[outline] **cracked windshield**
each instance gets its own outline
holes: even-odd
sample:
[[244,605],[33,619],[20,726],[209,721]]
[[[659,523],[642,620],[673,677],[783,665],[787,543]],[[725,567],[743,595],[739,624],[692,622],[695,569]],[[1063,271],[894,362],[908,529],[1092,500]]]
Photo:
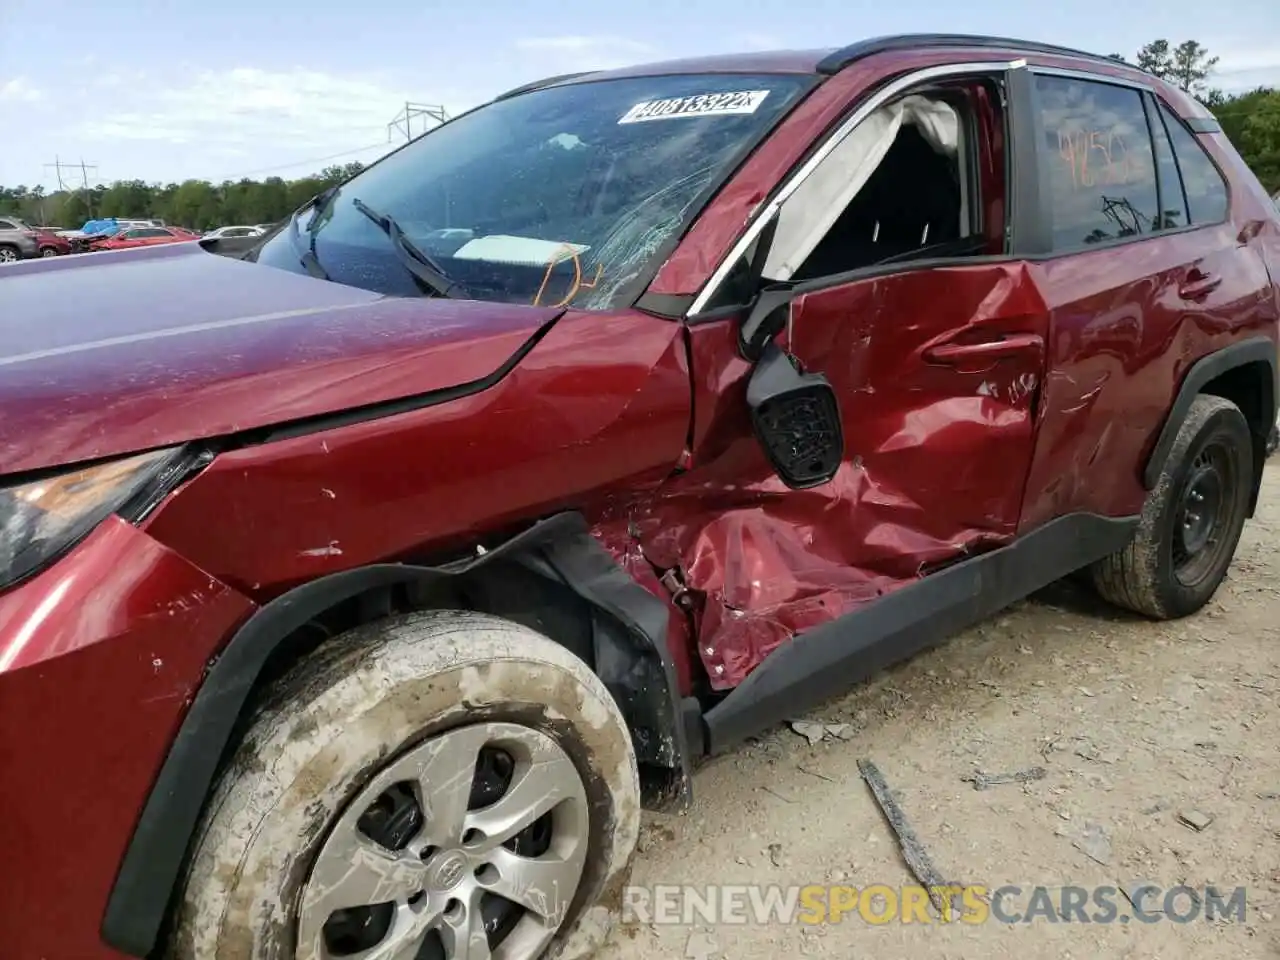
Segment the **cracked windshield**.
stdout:
[[[636,291],[748,147],[758,140],[811,84],[805,76],[674,76],[599,81],[531,92],[501,100],[460,117],[372,166],[306,210],[295,226],[267,243],[256,257],[261,264],[302,271],[304,258],[334,280],[390,294],[412,295],[423,285],[411,265],[425,266],[436,279],[427,289],[475,299],[605,309]],[[390,217],[393,237],[403,237],[400,258],[386,233]]]

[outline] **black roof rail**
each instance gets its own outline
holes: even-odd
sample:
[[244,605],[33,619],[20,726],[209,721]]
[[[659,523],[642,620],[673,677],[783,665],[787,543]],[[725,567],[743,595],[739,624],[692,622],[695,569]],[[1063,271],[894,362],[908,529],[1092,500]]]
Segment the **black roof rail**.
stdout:
[[580,71],[550,77],[524,84],[508,91],[494,98],[494,102],[504,100],[519,95],[588,76],[599,71]]
[[880,36],[859,41],[832,52],[817,63],[816,69],[819,74],[833,75],[856,61],[879,53],[925,47],[955,47],[1006,48],[1024,52],[1067,56],[1104,62],[1114,65],[1122,62],[1102,55],[1050,44],[999,37],[958,34],[905,34]]

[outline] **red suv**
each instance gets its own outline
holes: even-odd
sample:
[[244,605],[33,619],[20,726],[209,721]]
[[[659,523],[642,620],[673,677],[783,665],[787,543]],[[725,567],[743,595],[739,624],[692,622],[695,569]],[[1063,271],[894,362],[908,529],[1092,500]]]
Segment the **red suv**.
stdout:
[[979,37],[911,35],[813,53],[756,54],[556,78],[516,90],[427,134],[310,203],[241,260],[188,244],[12,265],[0,277],[0,324],[0,681],[0,843],[10,881],[0,902],[0,938],[6,958],[528,958],[588,951],[619,905],[643,807],[669,809],[688,800],[690,765],[1058,579],[1082,571],[1108,600],[1156,619],[1195,613],[1218,588],[1256,501],[1276,405],[1280,230],[1276,209],[1203,108],[1163,82],[1120,63],[1055,47]]

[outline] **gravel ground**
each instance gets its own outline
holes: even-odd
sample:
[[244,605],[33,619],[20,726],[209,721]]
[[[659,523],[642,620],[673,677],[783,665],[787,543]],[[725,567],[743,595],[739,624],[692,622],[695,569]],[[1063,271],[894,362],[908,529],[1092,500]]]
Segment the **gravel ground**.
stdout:
[[[1142,879],[1167,890],[1180,884],[1248,889],[1244,922],[1093,922],[869,924],[854,913],[837,924],[686,925],[627,922],[603,951],[605,960],[828,957],[925,958],[1235,958],[1280,957],[1280,556],[1280,461],[1271,461],[1258,516],[1248,524],[1228,580],[1205,611],[1186,621],[1155,624],[1111,610],[1080,589],[1061,583],[801,719],[830,725],[817,743],[786,726],[710,763],[695,777],[696,804],[686,815],[647,820],[633,878],[635,885],[782,884],[908,885],[914,883],[888,825],[859,774],[858,760],[871,759],[882,770],[923,845],[943,876],[989,887],[1125,886]],[[1040,766],[1044,779],[977,790],[963,779],[977,771],[1000,773]],[[1199,833],[1178,820],[1195,810],[1213,820]],[[1120,914],[1133,912],[1120,896]]]

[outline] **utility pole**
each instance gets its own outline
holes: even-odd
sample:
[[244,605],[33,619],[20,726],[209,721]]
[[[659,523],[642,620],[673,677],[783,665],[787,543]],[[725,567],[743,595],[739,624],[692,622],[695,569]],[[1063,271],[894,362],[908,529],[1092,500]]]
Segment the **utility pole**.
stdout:
[[402,134],[407,142],[414,139],[413,128],[415,120],[422,120],[422,134],[429,128],[428,123],[433,121],[435,125],[446,123],[451,118],[443,105],[416,103],[406,101],[403,109],[388,125],[388,141],[393,140],[395,133]]
[[62,165],[60,161],[60,157],[55,156],[55,162],[43,164],[45,169],[52,167],[56,172],[56,177],[58,184],[58,190],[64,192],[67,190],[62,175]]
[[[54,162],[44,164],[45,169],[54,168],[59,192],[73,192],[74,188],[68,185],[68,180],[75,175],[70,173],[79,167],[81,187],[84,191],[86,205],[92,215],[92,198],[89,185],[89,170],[94,170],[96,175],[97,165],[87,163],[81,158],[78,164],[67,163],[63,164],[60,159],[56,154]],[[69,176],[64,176],[64,167],[68,172]]]

